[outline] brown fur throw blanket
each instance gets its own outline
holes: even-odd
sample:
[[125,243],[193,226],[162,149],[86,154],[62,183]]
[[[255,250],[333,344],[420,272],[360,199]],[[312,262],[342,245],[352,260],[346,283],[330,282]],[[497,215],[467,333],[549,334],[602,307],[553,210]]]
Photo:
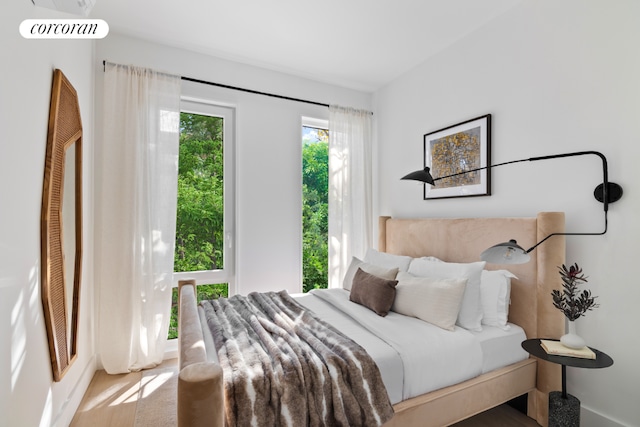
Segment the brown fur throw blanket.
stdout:
[[293,426],[380,426],[394,415],[377,366],[364,349],[304,308],[283,291],[278,293],[254,293],[247,295],[201,302],[216,345],[219,361],[223,369],[225,394],[225,406],[227,426]]

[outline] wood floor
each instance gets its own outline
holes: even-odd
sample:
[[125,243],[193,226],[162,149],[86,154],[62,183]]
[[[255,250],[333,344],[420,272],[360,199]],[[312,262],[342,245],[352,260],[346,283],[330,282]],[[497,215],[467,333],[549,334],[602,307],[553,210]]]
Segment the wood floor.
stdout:
[[[175,399],[173,393],[159,392],[161,383],[167,383],[167,375],[174,375],[177,368],[177,359],[172,359],[165,362],[155,370],[119,375],[109,375],[102,371],[97,371],[72,422],[70,427],[113,427],[171,426],[175,424]],[[454,427],[539,427],[536,422],[507,405],[503,405],[454,425]],[[144,398],[147,411],[151,400],[170,398],[168,405],[163,401],[153,406],[152,412],[147,412],[141,411],[140,404]],[[153,375],[154,371],[161,374]]]
[[540,427],[538,423],[520,412],[505,404],[453,425],[453,427]]

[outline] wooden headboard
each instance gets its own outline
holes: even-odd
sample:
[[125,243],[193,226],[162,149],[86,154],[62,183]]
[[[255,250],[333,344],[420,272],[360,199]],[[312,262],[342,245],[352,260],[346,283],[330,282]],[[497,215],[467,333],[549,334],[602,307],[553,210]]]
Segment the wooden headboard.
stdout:
[[[390,253],[414,257],[433,256],[447,262],[477,262],[481,252],[492,245],[514,239],[524,248],[530,247],[550,234],[564,232],[564,212],[543,212],[532,218],[472,218],[444,219],[438,218],[400,219],[385,217],[379,217],[379,237],[378,250]],[[559,338],[564,332],[564,319],[561,312],[553,307],[550,294],[552,290],[562,288],[558,267],[565,263],[565,236],[554,236],[531,252],[531,262],[518,265],[505,265],[487,264],[486,269],[507,269],[517,276],[518,280],[512,280],[509,321],[522,326],[528,338]],[[546,363],[539,363],[537,375],[537,389],[542,401],[546,401],[546,393],[559,388],[560,374],[559,367]]]

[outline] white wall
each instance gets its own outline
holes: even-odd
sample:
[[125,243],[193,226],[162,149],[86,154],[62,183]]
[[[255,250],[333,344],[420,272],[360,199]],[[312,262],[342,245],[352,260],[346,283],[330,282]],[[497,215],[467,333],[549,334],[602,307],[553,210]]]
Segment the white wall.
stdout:
[[634,268],[638,259],[640,171],[637,164],[640,157],[640,135],[636,127],[640,116],[640,55],[637,44],[640,39],[640,3],[634,0],[562,0],[524,0],[516,7],[377,92],[374,100],[378,126],[379,159],[377,181],[380,214],[408,217],[530,216],[539,211],[566,211],[566,229],[571,232],[598,232],[604,228],[603,207],[591,194],[602,178],[600,161],[595,155],[507,166],[493,170],[493,193],[491,197],[422,201],[422,187],[399,178],[422,167],[423,134],[488,113],[493,114],[492,157],[494,163],[540,155],[587,150],[600,150],[609,158],[609,179],[624,186],[624,198],[609,207],[609,230],[605,236],[567,237],[567,263],[579,262],[589,279],[588,286],[598,298],[601,307],[578,320],[578,330],[590,345],[611,355],[615,362],[611,368],[596,370],[568,369],[568,391],[582,401],[584,426],[621,425],[640,426],[637,394],[640,372],[636,361],[640,346],[637,336],[639,289]]
[[[566,211],[568,231],[601,230],[603,208],[590,194],[601,178],[598,160],[585,157],[503,167],[493,171],[493,197],[422,201],[420,186],[398,180],[403,174],[421,167],[423,133],[487,113],[493,114],[493,158],[495,162],[551,153],[591,149],[603,151],[610,163],[610,179],[624,186],[624,199],[610,206],[610,231],[604,236],[567,238],[567,261],[582,264],[601,306],[579,321],[579,331],[591,345],[612,355],[615,365],[603,370],[569,369],[569,392],[581,399],[585,413],[582,425],[640,425],[634,386],[640,379],[634,356],[640,349],[637,340],[627,340],[625,330],[638,324],[635,304],[640,298],[633,267],[638,254],[635,244],[640,232],[635,213],[639,209],[636,160],[640,154],[638,135],[634,128],[640,112],[640,56],[638,52],[640,4],[633,0],[606,2],[596,0],[523,0],[520,5],[378,92],[374,100],[378,131],[377,213],[401,216],[526,216],[545,209]],[[0,339],[11,344],[0,348],[0,426],[68,424],[94,370],[92,255],[92,175],[94,92],[95,79],[96,135],[99,144],[102,60],[152,67],[177,74],[324,102],[371,109],[370,95],[112,34],[98,43],[94,57],[91,41],[24,41],[17,31],[22,19],[65,16],[16,1],[2,15],[1,125],[4,135],[0,150],[0,228]],[[327,109],[211,87],[202,88],[206,96],[237,107],[237,291],[280,289],[299,290],[301,273],[300,236],[300,116],[327,118]],[[60,67],[78,90],[85,134],[85,243],[79,358],[61,383],[52,383],[40,297],[40,252],[39,220],[52,69]]]
[[[236,107],[236,251],[236,292],[244,294],[253,291],[286,289],[291,292],[301,292],[301,120],[303,116],[328,119],[328,108],[199,84],[185,83],[182,92]],[[187,77],[324,103],[371,109],[371,95],[341,88],[179,49],[159,45],[128,37],[113,34],[97,42],[96,61],[97,112],[101,103],[102,61],[148,67]],[[96,135],[100,142],[101,125],[98,112]]]
[[[17,31],[22,20],[32,18],[67,18],[71,16],[35,7],[30,1],[16,1],[3,8],[0,29],[2,64],[0,91],[2,141],[0,145],[0,295],[0,400],[0,426],[31,426],[68,425],[95,371],[93,334],[92,233],[92,188],[91,167],[93,136],[93,41],[24,40]],[[60,382],[53,382],[41,299],[40,218],[49,109],[53,71],[60,68],[77,90],[83,124],[84,236],[78,358]]]

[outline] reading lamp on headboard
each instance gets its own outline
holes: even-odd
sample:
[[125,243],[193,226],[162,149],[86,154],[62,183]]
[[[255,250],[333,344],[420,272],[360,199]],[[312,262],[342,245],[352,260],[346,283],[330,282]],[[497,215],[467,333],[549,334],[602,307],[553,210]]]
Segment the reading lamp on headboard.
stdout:
[[436,181],[451,177],[500,166],[528,161],[536,161],[585,155],[596,155],[601,158],[603,169],[603,183],[597,186],[594,192],[594,197],[604,205],[605,226],[603,232],[591,233],[552,233],[530,248],[526,250],[519,246],[514,239],[493,246],[483,251],[480,257],[483,261],[499,264],[519,264],[528,262],[530,258],[529,253],[552,236],[559,235],[602,235],[606,233],[608,225],[607,215],[609,203],[613,203],[621,198],[623,193],[621,185],[608,181],[608,170],[606,157],[598,151],[581,151],[515,160],[469,170],[436,178],[431,176],[429,167],[410,173],[401,179],[406,180],[416,180],[434,186]]

